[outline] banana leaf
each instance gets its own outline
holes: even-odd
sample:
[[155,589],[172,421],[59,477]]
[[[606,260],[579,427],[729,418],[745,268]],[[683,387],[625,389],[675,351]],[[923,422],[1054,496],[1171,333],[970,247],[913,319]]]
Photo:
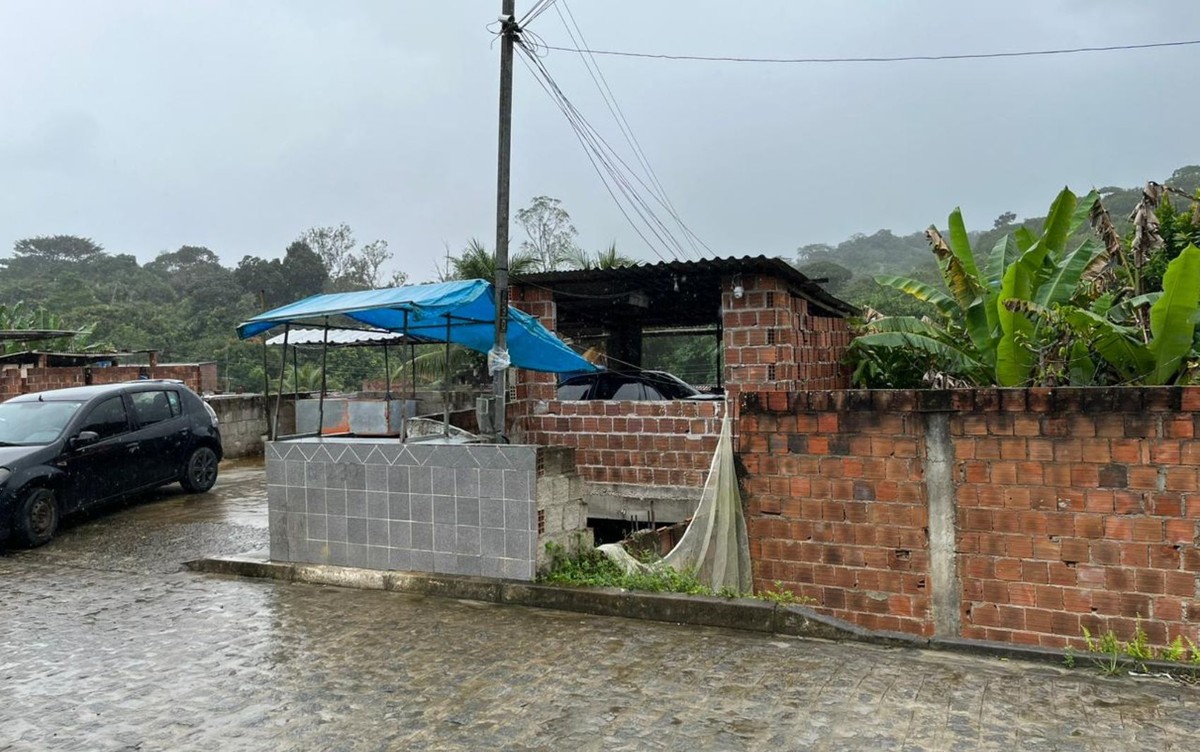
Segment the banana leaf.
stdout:
[[1047,306],[1068,303],[1074,295],[1084,271],[1095,257],[1105,251],[1104,247],[1094,239],[1088,238],[1054,266],[1049,278],[1038,287],[1033,301],[1042,306]]
[[1117,325],[1105,318],[1085,309],[1069,306],[1061,309],[1064,320],[1081,336],[1088,340],[1094,349],[1124,380],[1129,381],[1139,378],[1153,370],[1155,362],[1154,356],[1147,346],[1138,341],[1136,329]]
[[1163,291],[1161,296],[1150,308],[1150,324],[1153,337],[1148,347],[1155,360],[1153,370],[1147,377],[1147,384],[1160,385],[1168,383],[1178,370],[1183,359],[1192,349],[1195,330],[1195,318],[1200,301],[1200,248],[1190,245],[1168,264],[1163,280]]
[[932,304],[942,313],[950,318],[954,318],[960,310],[954,300],[943,292],[932,286],[909,278],[889,275],[875,276],[875,280],[878,284],[896,289],[909,295],[920,301]]
[[1010,265],[1004,275],[997,303],[997,311],[1002,333],[996,348],[996,377],[1000,386],[1009,387],[1022,386],[1027,382],[1034,364],[1034,355],[1029,346],[1034,330],[1034,325],[1024,314],[1016,312],[1005,303],[1010,300],[1029,301],[1033,292],[1032,275],[1024,261],[1030,254],[1040,254],[1040,242],[1024,254],[1021,260]]
[[960,262],[965,272],[971,276],[977,283],[982,283],[977,263],[970,245],[969,236],[967,232],[960,208],[956,207],[954,211],[949,215],[949,227],[950,231],[949,246],[953,254]]
[[951,345],[937,339],[922,334],[903,332],[883,332],[863,335],[855,339],[855,344],[860,347],[903,348],[925,352],[939,358],[944,370],[957,374],[986,372],[984,365],[966,353]]

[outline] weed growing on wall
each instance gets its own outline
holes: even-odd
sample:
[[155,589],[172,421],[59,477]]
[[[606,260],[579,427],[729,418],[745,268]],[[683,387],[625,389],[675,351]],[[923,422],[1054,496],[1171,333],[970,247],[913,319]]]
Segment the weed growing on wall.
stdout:
[[[1188,665],[1190,672],[1190,679],[1196,681],[1200,676],[1200,648],[1188,637],[1179,634],[1169,645],[1157,649],[1149,644],[1147,632],[1142,628],[1139,616],[1135,623],[1134,634],[1130,640],[1122,642],[1111,629],[1095,636],[1084,626],[1083,635],[1089,660],[1101,673],[1111,676],[1124,673],[1130,662],[1139,672],[1147,672],[1147,662],[1156,660]],[[1064,664],[1072,669],[1076,663],[1074,650],[1068,648],[1064,656]]]

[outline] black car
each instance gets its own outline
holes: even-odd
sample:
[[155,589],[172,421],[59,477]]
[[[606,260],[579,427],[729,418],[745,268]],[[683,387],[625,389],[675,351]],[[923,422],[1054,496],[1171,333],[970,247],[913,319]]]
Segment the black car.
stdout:
[[723,400],[723,395],[702,393],[674,375],[660,371],[643,371],[628,373],[603,371],[569,377],[559,382],[557,392],[557,400],[628,400],[637,401],[660,400]]
[[215,413],[200,397],[180,382],[144,380],[117,384],[78,387],[21,395],[0,403],[0,542],[10,537],[23,546],[39,546],[50,540],[64,515],[90,506],[177,481],[188,492],[200,493],[214,486],[223,449]]

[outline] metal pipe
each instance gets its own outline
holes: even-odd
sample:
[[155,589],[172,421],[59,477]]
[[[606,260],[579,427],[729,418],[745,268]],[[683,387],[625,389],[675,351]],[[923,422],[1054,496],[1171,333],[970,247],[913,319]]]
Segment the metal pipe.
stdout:
[[279,388],[276,397],[274,414],[271,427],[270,436],[271,441],[275,440],[278,434],[278,427],[279,413],[281,406],[284,376],[286,372],[286,360],[287,346],[290,329],[290,322],[285,325],[282,347],[281,363],[279,381]]
[[449,314],[446,317],[446,329],[444,359],[443,388],[444,420],[444,436],[449,437],[450,413],[449,382],[450,355],[451,320]]
[[318,427],[317,436],[323,436],[323,410],[327,383],[326,374],[327,356],[328,350],[329,320],[327,315],[324,319],[323,346],[322,350],[321,371],[321,389],[319,398],[318,413]]

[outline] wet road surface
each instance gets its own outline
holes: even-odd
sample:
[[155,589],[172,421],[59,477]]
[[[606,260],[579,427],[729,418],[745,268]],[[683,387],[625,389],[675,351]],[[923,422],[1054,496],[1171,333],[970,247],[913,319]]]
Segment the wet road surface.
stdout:
[[179,571],[183,560],[264,547],[267,532],[260,467],[226,466],[215,491],[197,497],[166,490],[155,498],[76,523],[44,549],[0,555],[0,750],[295,749],[797,750],[918,749],[1191,749],[1200,726],[1200,689],[1162,679],[1107,679],[1088,671],[929,652],[821,642],[368,591],[206,576]]

